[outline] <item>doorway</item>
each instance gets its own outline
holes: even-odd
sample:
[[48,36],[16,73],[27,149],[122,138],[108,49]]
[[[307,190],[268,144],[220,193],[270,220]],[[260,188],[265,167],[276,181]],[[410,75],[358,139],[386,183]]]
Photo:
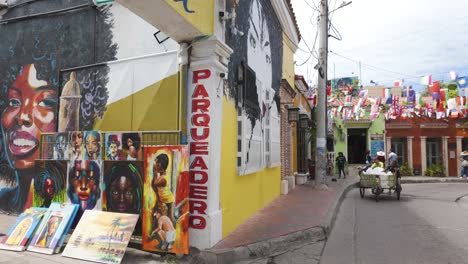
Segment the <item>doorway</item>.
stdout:
[[367,129],[347,129],[347,148],[348,152],[347,159],[349,164],[365,164],[365,154],[367,147]]

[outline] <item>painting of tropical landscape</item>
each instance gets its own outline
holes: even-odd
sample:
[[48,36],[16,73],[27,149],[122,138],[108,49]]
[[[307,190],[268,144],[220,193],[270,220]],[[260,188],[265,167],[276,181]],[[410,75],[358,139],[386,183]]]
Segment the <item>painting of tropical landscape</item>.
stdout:
[[86,210],[68,242],[62,255],[68,257],[81,259],[103,263],[120,263],[123,257],[139,216],[140,215],[106,212],[100,211]]

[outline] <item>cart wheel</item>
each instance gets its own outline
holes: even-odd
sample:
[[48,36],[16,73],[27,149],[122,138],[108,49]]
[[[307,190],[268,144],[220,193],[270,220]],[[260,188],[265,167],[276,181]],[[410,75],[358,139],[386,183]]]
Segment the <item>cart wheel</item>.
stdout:
[[360,194],[361,198],[364,198],[365,192],[365,188],[361,187],[360,190]]
[[375,201],[378,202],[379,200],[379,194],[375,194]]

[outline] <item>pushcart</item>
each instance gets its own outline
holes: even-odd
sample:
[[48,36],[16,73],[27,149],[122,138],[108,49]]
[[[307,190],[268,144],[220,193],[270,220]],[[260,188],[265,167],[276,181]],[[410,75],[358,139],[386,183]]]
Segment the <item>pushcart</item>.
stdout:
[[366,189],[371,189],[371,193],[375,195],[375,200],[378,201],[379,199],[379,195],[383,193],[385,190],[389,190],[390,193],[393,190],[396,194],[397,200],[400,200],[400,194],[402,189],[401,186],[401,179],[397,170],[390,175],[385,175],[367,174],[361,171],[359,174],[360,178],[360,182],[359,185],[361,198],[364,198]]

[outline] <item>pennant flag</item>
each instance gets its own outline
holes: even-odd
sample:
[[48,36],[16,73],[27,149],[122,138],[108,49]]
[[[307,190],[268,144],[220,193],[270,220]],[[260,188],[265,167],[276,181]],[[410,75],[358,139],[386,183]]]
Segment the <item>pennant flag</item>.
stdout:
[[402,86],[402,80],[395,80],[394,83],[394,87],[398,87]]
[[432,75],[426,75],[428,76],[423,76],[420,81],[421,84],[427,85],[431,85],[432,83]]
[[379,108],[377,104],[375,104],[371,106],[371,111],[369,117],[370,120],[372,120],[378,117],[379,115]]
[[432,99],[435,100],[439,100],[440,98],[440,92],[434,92],[430,95],[432,95]]
[[440,82],[436,81],[437,82],[433,82],[430,86],[429,84],[429,90],[431,94],[435,92],[438,92],[436,93],[440,92]]
[[459,96],[468,96],[468,88],[459,88],[458,93]]
[[440,101],[445,104],[447,102],[448,98],[448,90],[446,87],[445,89],[441,89],[440,96]]
[[382,98],[379,96],[377,96],[375,101],[375,105],[379,106],[381,104]]
[[390,92],[390,88],[386,88],[385,90],[384,88],[384,92],[385,104],[391,104],[392,102],[392,96]]
[[452,71],[448,74],[450,75],[450,79],[451,81],[455,81],[457,78],[458,77],[456,72],[454,71]]
[[466,77],[461,77],[457,78],[456,82],[457,82],[459,88],[468,88],[468,77],[464,76]]
[[314,94],[314,90],[311,85],[310,87],[309,85],[308,94],[308,100],[313,100]]
[[366,89],[364,90],[360,90],[358,94],[359,97],[366,97],[368,94],[368,90]]

